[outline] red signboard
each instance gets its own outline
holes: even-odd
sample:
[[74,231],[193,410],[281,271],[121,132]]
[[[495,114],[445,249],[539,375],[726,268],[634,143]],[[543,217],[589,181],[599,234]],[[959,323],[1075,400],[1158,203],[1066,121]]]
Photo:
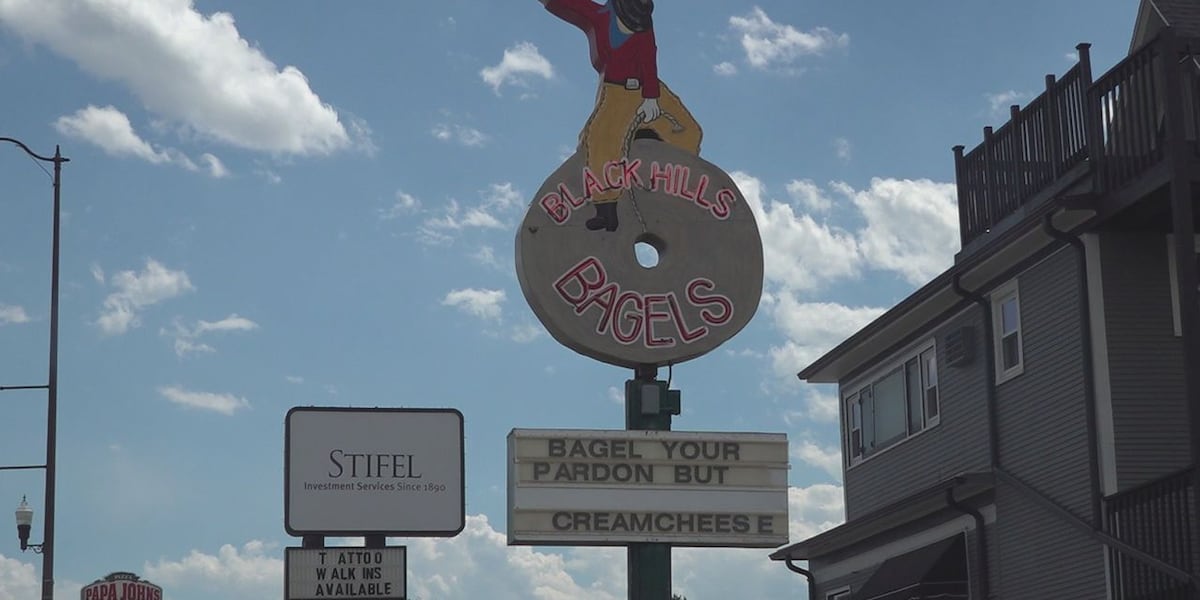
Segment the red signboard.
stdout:
[[81,600],[163,600],[162,588],[152,583],[140,579],[136,574],[125,572],[116,572],[81,588]]

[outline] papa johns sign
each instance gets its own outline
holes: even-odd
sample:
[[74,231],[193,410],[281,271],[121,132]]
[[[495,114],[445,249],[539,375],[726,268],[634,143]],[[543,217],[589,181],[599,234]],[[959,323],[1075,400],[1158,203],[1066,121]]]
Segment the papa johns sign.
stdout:
[[[741,330],[755,313],[762,291],[763,267],[761,239],[751,211],[731,178],[711,163],[667,144],[651,140],[635,140],[624,160],[610,164],[598,175],[587,169],[581,152],[574,155],[547,179],[529,206],[516,238],[516,266],[521,289],[535,314],[556,340],[580,353],[611,364],[625,366],[676,364],[709,352]],[[587,198],[603,187],[620,187],[626,192],[616,204],[620,225],[616,231],[590,231],[585,228]],[[644,268],[636,260],[634,245],[639,242],[651,244],[659,253],[658,265]]]

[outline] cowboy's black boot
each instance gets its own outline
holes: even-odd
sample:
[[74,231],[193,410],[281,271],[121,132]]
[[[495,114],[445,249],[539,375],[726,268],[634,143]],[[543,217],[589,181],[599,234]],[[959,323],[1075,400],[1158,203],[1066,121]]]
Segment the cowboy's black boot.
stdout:
[[617,206],[616,202],[595,203],[596,216],[587,220],[585,225],[587,229],[592,231],[605,230],[610,232],[616,231],[618,227]]

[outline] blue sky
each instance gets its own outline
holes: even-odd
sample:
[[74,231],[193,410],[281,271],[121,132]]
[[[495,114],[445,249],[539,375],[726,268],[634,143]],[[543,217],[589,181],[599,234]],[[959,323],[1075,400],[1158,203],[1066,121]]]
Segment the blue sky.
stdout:
[[[622,428],[619,390],[631,372],[582,358],[549,339],[523,301],[512,264],[515,227],[541,182],[571,153],[596,91],[583,36],[530,1],[378,1],[0,0],[0,132],[49,155],[58,143],[71,161],[64,168],[56,576],[62,598],[111,571],[132,570],[163,586],[171,600],[275,598],[282,595],[283,547],[299,544],[283,529],[283,417],[296,405],[454,407],[465,413],[468,524],[458,539],[409,541],[409,594],[418,599],[608,599],[625,597],[622,550],[509,548],[505,544],[505,437],[512,428]],[[841,521],[840,455],[833,390],[796,381],[795,372],[949,265],[958,246],[951,146],[978,144],[983,126],[1002,124],[1009,104],[1029,101],[1043,86],[1043,75],[1070,69],[1076,42],[1091,42],[1097,76],[1127,52],[1137,3],[1111,0],[916,1],[658,0],[656,18],[660,72],[705,128],[702,156],[731,173],[754,209],[763,236],[767,277],[763,303],[751,324],[722,348],[674,369],[674,386],[684,393],[678,430],[787,432],[792,446],[791,533],[794,542]],[[0,166],[0,386],[46,382],[51,180],[15,147],[2,145]],[[758,550],[675,550],[674,587],[691,598],[800,598],[804,582]],[[41,463],[44,455],[44,392],[4,392],[0,464]],[[0,534],[0,600],[34,596],[41,560]],[[42,474],[0,471],[0,509],[25,495],[38,512],[33,541],[41,541]]]

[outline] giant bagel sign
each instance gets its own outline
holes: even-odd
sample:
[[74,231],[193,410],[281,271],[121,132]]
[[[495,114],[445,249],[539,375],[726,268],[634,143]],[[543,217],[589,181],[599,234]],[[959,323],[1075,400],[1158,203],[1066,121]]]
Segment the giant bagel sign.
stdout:
[[[727,173],[697,156],[653,139],[634,140],[624,158],[606,165],[600,174],[588,169],[582,151],[571,157],[545,181],[530,205],[516,237],[516,267],[521,288],[532,310],[556,340],[584,355],[616,366],[674,365],[709,352],[741,330],[755,313],[762,292],[763,258],[761,241],[754,217],[742,194]],[[590,231],[584,223],[592,211],[588,199],[599,189],[617,187],[625,193],[615,205],[620,226],[613,231]],[[658,251],[657,266],[641,267],[635,255],[635,243],[648,243]]]

